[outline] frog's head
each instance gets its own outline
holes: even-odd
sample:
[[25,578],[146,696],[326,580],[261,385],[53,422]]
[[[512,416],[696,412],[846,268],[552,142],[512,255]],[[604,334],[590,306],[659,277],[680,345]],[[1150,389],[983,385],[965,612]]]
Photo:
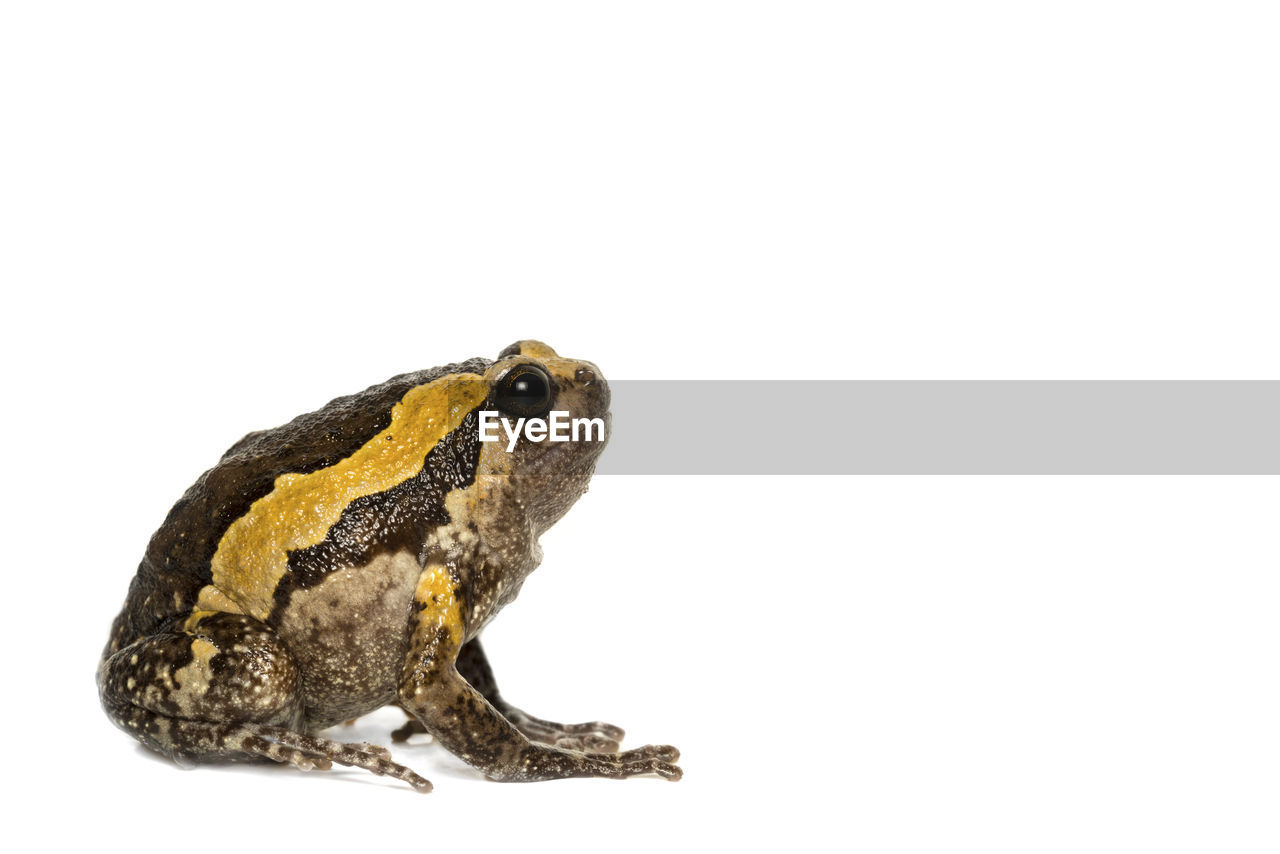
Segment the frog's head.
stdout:
[[479,426],[483,440],[476,479],[490,478],[491,488],[505,492],[507,501],[518,504],[538,530],[544,530],[561,517],[584,491],[610,435],[610,389],[598,367],[591,362],[561,357],[545,343],[524,339],[505,348],[483,374],[489,391],[481,410]]

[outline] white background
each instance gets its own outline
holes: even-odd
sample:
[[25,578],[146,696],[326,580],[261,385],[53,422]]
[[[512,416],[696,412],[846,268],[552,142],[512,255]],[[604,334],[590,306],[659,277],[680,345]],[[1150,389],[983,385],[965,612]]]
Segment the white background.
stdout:
[[[0,273],[4,282],[7,781],[10,835],[108,846],[353,845],[573,850],[810,843],[868,851],[1274,850],[1280,841],[1277,489],[1275,478],[603,478],[545,541],[547,561],[485,637],[505,693],[537,715],[623,724],[631,742],[668,741],[683,749],[686,779],[490,784],[433,745],[398,748],[395,756],[435,781],[431,796],[352,770],[175,769],[116,732],[97,708],[92,669],[146,540],[180,492],[236,438],[403,371],[497,351],[524,336],[599,363],[609,378],[1275,378],[1280,178],[1276,12],[1266,3],[486,3],[482,4],[68,3],[7,3],[0,15]],[[796,455],[840,438],[806,412],[781,421],[775,441]],[[393,715],[362,722],[351,736],[384,741]],[[765,401],[743,400],[739,416],[778,418]],[[698,413],[672,412],[695,440]]]

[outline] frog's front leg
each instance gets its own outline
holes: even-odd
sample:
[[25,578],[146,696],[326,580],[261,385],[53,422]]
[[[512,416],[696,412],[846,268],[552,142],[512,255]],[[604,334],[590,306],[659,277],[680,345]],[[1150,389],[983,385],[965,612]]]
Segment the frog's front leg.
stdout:
[[[514,726],[530,740],[563,748],[588,752],[616,753],[625,734],[620,727],[600,721],[576,724],[563,724],[544,720],[531,715],[509,703],[501,696],[485,653],[478,638],[473,638],[462,646],[455,664],[459,674]],[[402,727],[392,733],[392,741],[403,742],[413,734],[427,732],[421,722],[411,716]]]
[[655,773],[672,780],[680,779],[682,771],[672,763],[680,756],[675,747],[651,745],[619,753],[586,753],[536,742],[526,735],[459,672],[458,663],[465,635],[463,596],[447,567],[436,565],[425,568],[414,597],[416,607],[410,651],[399,685],[399,704],[422,724],[423,728],[446,748],[493,779],[509,781],[529,781],[581,776],[619,778]]

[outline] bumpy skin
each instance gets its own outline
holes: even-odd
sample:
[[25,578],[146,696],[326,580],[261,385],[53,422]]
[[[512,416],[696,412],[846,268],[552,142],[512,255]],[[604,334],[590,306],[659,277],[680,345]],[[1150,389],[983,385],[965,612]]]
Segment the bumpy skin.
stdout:
[[594,364],[561,358],[545,344],[525,340],[505,349],[493,363],[484,358],[399,376],[277,428],[246,435],[188,490],[153,536],[97,668],[101,701],[111,720],[144,744],[181,762],[271,760],[307,769],[344,764],[395,777],[427,792],[431,785],[376,745],[340,743],[317,735],[318,731],[392,703],[411,717],[395,738],[422,730],[494,780],[538,780],[575,776],[623,777],[651,773],[678,780],[677,751],[667,745],[617,752],[623,731],[606,723],[562,725],[529,716],[502,699],[478,638],[483,626],[511,601],[542,556],[537,540],[585,491],[604,441],[532,442],[522,439],[515,449],[478,440],[478,411],[499,409],[497,385],[514,366],[538,365],[552,380],[550,409],[568,411],[571,418],[602,418],[608,428],[609,388]]

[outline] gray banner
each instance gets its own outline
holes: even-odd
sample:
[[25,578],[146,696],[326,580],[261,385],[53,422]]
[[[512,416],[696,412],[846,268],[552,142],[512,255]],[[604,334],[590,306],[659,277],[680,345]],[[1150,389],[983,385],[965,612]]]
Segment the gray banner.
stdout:
[[601,474],[1280,474],[1280,381],[613,381],[613,437],[597,468]]

